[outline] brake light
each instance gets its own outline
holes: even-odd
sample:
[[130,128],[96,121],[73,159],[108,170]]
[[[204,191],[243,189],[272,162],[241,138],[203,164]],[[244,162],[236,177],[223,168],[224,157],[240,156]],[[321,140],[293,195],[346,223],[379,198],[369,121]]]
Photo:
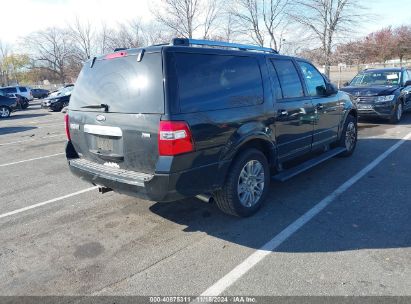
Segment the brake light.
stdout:
[[183,121],[160,121],[160,124],[158,136],[158,145],[159,155],[164,156],[176,155],[193,151],[194,147],[191,132],[187,123]]
[[65,129],[67,137],[67,139],[70,141],[71,140],[70,131],[69,117],[68,114],[65,114],[64,118],[65,124]]
[[128,55],[127,52],[123,51],[119,51],[121,52],[117,52],[109,54],[104,57],[106,59],[112,59],[116,58],[125,57]]

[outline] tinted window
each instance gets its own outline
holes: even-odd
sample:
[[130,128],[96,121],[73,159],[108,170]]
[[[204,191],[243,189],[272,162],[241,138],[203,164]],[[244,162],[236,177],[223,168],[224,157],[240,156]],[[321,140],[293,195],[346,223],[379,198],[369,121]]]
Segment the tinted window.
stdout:
[[14,87],[9,87],[11,88],[6,88],[4,89],[6,93],[17,93],[17,89]]
[[304,91],[297,71],[292,61],[290,60],[272,60],[273,63],[278,75],[282,90],[283,98],[295,98],[304,96]]
[[27,92],[27,89],[24,87],[19,87],[20,92]]
[[93,111],[93,109],[81,109],[85,106],[100,104],[109,104],[109,112],[134,113],[164,113],[164,100],[163,85],[162,62],[160,53],[146,53],[140,62],[138,62],[135,55],[131,55],[124,57],[106,60],[97,60],[91,69],[89,63],[85,64],[77,79],[75,87],[71,86],[63,89],[64,93],[68,93],[73,90],[70,101],[70,109],[89,111]]
[[263,102],[263,92],[261,75],[258,63],[255,58],[247,57],[196,54],[176,53],[176,63],[179,87],[180,106],[182,112],[191,112],[231,108],[254,105],[259,104]]
[[411,80],[410,76],[409,75],[409,71],[405,70],[403,73],[403,84],[405,84],[405,82]]
[[282,91],[279,81],[277,72],[274,67],[274,65],[270,63],[268,66],[271,74],[272,84],[272,88],[277,100],[281,99],[283,98]]
[[6,94],[4,90],[2,89],[0,89],[0,96],[6,96]]
[[308,63],[304,62],[298,62],[301,68],[307,87],[308,92],[310,96],[322,96],[326,95],[326,87],[325,82],[322,76],[315,67]]

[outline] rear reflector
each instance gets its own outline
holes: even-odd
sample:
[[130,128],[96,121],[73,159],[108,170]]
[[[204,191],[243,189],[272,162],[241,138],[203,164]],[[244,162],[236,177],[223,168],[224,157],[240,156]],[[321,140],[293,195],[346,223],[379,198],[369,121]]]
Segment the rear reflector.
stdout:
[[194,147],[191,132],[187,123],[183,121],[160,121],[160,124],[158,136],[158,143],[159,155],[164,156],[176,155],[193,151]]
[[65,114],[64,118],[65,124],[65,128],[67,139],[70,141],[71,140],[70,131],[69,117],[68,114]]
[[106,59],[112,59],[116,58],[125,57],[128,55],[127,52],[123,51],[119,51],[121,52],[117,52],[109,54],[104,57]]

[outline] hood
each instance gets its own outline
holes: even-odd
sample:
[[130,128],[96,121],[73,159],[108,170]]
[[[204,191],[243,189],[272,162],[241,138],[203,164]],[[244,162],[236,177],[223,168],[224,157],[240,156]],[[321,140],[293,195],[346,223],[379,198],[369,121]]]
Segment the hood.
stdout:
[[394,94],[395,91],[399,89],[399,86],[347,86],[339,89],[355,96],[373,96],[390,95]]

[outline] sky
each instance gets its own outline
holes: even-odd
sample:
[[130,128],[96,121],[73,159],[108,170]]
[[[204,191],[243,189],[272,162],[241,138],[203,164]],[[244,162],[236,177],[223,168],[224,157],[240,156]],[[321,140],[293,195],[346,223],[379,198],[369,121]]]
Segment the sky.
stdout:
[[[144,21],[148,21],[152,19],[150,8],[153,9],[153,1],[147,0],[11,0],[7,0],[2,3],[2,12],[0,20],[0,40],[7,43],[16,43],[20,37],[27,35],[34,31],[40,30],[52,26],[62,26],[73,20],[77,17],[81,20],[88,20],[97,27],[104,22],[110,25],[115,25],[119,22],[135,19],[140,19]],[[357,35],[361,36],[384,27],[391,25],[395,26],[405,24],[411,25],[411,0],[361,0],[357,2],[367,7],[366,13],[373,17],[369,21],[360,28],[356,29]]]

